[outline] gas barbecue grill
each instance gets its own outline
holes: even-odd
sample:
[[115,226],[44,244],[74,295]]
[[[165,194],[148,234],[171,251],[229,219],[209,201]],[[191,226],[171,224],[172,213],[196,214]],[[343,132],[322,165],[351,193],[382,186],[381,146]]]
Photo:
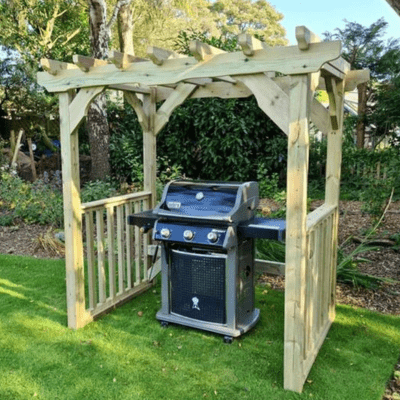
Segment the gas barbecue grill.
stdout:
[[255,325],[259,318],[259,311],[254,305],[254,238],[284,240],[285,220],[256,218],[255,214],[259,201],[257,182],[232,183],[228,182],[206,182],[181,180],[170,182],[165,188],[160,203],[152,210],[127,216],[129,224],[140,226],[145,232],[153,227],[153,239],[161,241],[162,307],[156,316],[165,327],[169,322],[223,334],[226,342],[246,332]]

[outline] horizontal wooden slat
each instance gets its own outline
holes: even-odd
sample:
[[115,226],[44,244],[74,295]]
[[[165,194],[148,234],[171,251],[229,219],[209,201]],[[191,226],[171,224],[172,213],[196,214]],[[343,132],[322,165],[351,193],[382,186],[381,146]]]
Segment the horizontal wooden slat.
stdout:
[[113,197],[114,198],[103,199],[82,204],[81,207],[82,212],[85,212],[89,210],[94,210],[100,208],[105,208],[112,207],[125,204],[127,201],[136,200],[136,201],[146,199],[151,195],[151,191],[144,191],[142,192],[134,193]]
[[88,310],[92,318],[96,318],[105,313],[109,311],[113,310],[118,306],[128,301],[132,298],[137,296],[149,289],[153,284],[147,282],[136,286],[130,290],[129,290],[118,296],[113,299],[109,298],[102,304],[98,306],[93,310]]
[[335,206],[337,205],[331,205],[323,204],[323,205],[319,207],[307,215],[307,223],[306,227],[307,231],[308,231],[312,230],[315,226],[325,219],[334,212],[337,207]]
[[258,259],[255,259],[254,262],[255,269],[257,273],[266,273],[274,275],[285,275],[285,263],[270,261]]

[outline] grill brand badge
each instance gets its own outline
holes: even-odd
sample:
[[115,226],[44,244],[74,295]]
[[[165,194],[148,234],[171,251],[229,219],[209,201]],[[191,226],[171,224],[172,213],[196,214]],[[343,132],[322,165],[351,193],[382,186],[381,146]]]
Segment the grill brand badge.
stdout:
[[170,210],[171,209],[179,210],[181,206],[181,203],[180,202],[176,202],[170,201],[171,202],[167,202],[167,206]]
[[199,310],[200,312],[199,303],[199,299],[197,297],[193,297],[192,300],[193,303],[192,308],[195,309]]

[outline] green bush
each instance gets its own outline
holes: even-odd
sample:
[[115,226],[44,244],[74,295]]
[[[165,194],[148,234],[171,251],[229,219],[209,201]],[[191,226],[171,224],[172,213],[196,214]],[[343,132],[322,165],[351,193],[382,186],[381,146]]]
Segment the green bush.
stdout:
[[33,223],[46,224],[51,224],[60,228],[63,223],[63,201],[61,192],[57,190],[53,190],[49,185],[40,180],[37,181],[33,184],[25,182],[17,176],[4,170],[1,174],[0,189],[0,209],[7,211],[7,216],[3,218],[0,224],[5,224],[9,225],[19,220],[29,224]]
[[81,200],[83,204],[89,202],[103,199],[115,196],[117,192],[117,188],[116,183],[109,180],[100,180],[90,181],[86,183],[83,187],[81,191]]

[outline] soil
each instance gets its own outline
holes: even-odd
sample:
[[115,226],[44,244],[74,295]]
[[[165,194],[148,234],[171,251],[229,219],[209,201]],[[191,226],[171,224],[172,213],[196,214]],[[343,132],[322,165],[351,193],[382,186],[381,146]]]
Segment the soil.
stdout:
[[[373,290],[361,288],[356,288],[347,284],[337,282],[337,303],[349,305],[355,307],[360,307],[387,314],[400,315],[400,248],[392,246],[390,237],[396,234],[400,236],[400,201],[390,204],[385,216],[376,233],[370,236],[369,240],[377,241],[382,240],[386,245],[377,250],[363,253],[357,256],[371,261],[358,264],[360,271],[364,273],[393,280],[394,282],[382,284],[378,289]],[[7,254],[26,255],[41,258],[62,258],[64,253],[44,239],[54,236],[52,228],[48,226],[36,225],[29,225],[21,223],[15,226],[7,227],[0,227],[0,253]],[[340,201],[339,230],[339,246],[343,246],[346,239],[347,244],[344,249],[345,254],[351,251],[358,245],[357,238],[362,239],[373,223],[370,215],[363,211],[361,202],[347,201]],[[382,400],[396,399],[396,395],[400,395],[400,378],[393,377],[387,386],[385,395]],[[260,279],[262,283],[267,284],[278,290],[284,290],[284,277],[280,277],[268,275],[263,275]],[[260,209],[266,214],[278,209],[279,205],[271,200],[263,199],[260,203]],[[315,201],[311,203],[310,210],[314,209],[321,205],[323,201]],[[400,359],[396,369],[400,371]],[[357,240],[347,240],[350,237],[354,237]]]

